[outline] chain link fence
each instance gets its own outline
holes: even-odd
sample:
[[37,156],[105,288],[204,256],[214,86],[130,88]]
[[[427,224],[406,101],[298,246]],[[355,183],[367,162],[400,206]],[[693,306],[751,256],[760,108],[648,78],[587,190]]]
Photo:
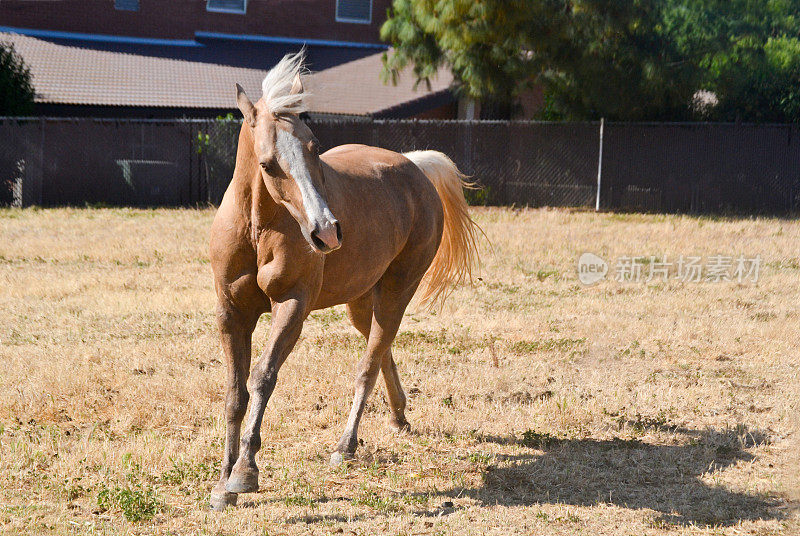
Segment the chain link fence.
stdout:
[[443,152],[452,158],[461,170],[482,186],[481,190],[468,193],[472,202],[484,204],[509,204],[539,206],[589,206],[595,202],[598,155],[597,123],[547,123],[484,121],[478,122],[456,121],[390,121],[376,120],[367,122],[327,121],[310,121],[309,125],[322,144],[323,150],[345,143],[361,143],[383,147],[400,152],[433,149]]
[[[198,159],[191,124],[171,121],[145,121],[83,119],[10,119],[0,121],[0,198],[7,204],[50,206],[77,205],[181,206],[198,202],[198,174],[192,171]],[[16,200],[7,192],[22,190]]]
[[[800,198],[800,138],[797,126],[786,125],[680,124],[604,124],[601,157],[600,123],[556,123],[484,121],[403,121],[352,119],[343,120],[312,118],[307,121],[325,150],[346,143],[361,143],[401,151],[433,149],[446,153],[483,189],[467,192],[471,203],[497,205],[594,207],[599,194],[600,209],[660,212],[730,212],[754,214],[783,214],[796,212]],[[189,206],[220,202],[234,171],[241,121],[234,119],[203,120],[79,119],[36,118],[32,119],[0,119],[0,204],[21,206],[98,205],[156,206]]]
[[784,214],[797,212],[800,196],[800,129],[792,125],[690,124],[616,124],[606,125],[602,171],[601,208],[620,210],[709,213]]

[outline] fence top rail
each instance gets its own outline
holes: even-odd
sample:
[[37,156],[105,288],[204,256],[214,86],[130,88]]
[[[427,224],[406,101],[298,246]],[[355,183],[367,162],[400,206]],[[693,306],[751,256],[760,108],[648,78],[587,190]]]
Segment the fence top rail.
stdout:
[[[548,121],[526,120],[472,120],[450,119],[381,119],[338,117],[322,117],[317,116],[309,118],[310,122],[319,123],[374,124],[418,124],[425,125],[448,124],[489,125],[523,125],[527,124],[560,125],[599,125],[601,121]],[[40,121],[55,122],[143,123],[198,123],[203,124],[211,122],[242,122],[242,117],[226,118],[152,118],[75,116],[71,117],[57,116],[0,116],[0,122],[36,122]]]
[[679,122],[675,121],[671,122],[667,121],[663,122],[653,121],[634,121],[630,122],[622,121],[611,121],[605,120],[605,126],[624,126],[647,127],[675,127],[679,128],[683,127],[688,128],[708,127],[743,128],[796,128],[800,127],[800,123],[764,123],[742,122]]
[[79,123],[84,122],[107,123],[143,123],[180,124],[189,123],[206,124],[210,122],[241,122],[241,118],[227,119],[195,118],[141,118],[121,117],[117,118],[109,117],[71,117],[49,116],[0,116],[0,123],[9,123],[13,122],[22,123],[48,122],[63,123]]
[[[311,122],[321,124],[347,124],[378,125],[387,124],[432,125],[449,124],[474,126],[481,125],[512,125],[599,126],[602,121],[550,121],[528,120],[473,120],[451,119],[377,119],[322,117],[309,118]],[[72,117],[49,116],[0,116],[0,123],[28,123],[43,122],[68,123],[93,122],[97,123],[170,124],[205,124],[219,122],[241,123],[242,118],[163,118],[105,117],[78,116]],[[693,122],[621,121],[605,121],[606,126],[700,128],[800,128],[800,123]]]

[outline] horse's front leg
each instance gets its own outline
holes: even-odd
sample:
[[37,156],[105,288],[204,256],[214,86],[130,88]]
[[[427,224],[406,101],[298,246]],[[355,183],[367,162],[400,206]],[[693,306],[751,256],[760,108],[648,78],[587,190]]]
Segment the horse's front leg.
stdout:
[[211,507],[217,510],[236,504],[236,494],[225,489],[231,469],[239,454],[239,433],[247,406],[247,376],[250,371],[251,338],[259,315],[246,316],[241,314],[229,303],[222,301],[217,309],[217,320],[228,369],[228,378],[225,399],[225,447],[219,481],[211,492]]
[[251,354],[251,336],[257,320],[257,315],[247,316],[241,314],[229,303],[221,302],[217,311],[217,319],[228,369],[225,406],[226,428],[225,447],[221,470],[220,480],[211,492],[210,500],[212,508],[222,510],[227,506],[236,504],[237,494],[226,491],[226,485],[234,463],[238,456],[241,424],[247,408],[248,398],[246,383],[250,368]]
[[295,294],[294,296],[273,304],[273,318],[268,342],[258,362],[251,372],[247,385],[250,397],[251,408],[242,436],[239,457],[226,484],[227,491],[233,493],[254,492],[258,490],[258,470],[255,460],[255,456],[261,446],[260,428],[267,403],[275,387],[278,372],[300,336],[303,323],[309,312],[309,301],[305,295]]

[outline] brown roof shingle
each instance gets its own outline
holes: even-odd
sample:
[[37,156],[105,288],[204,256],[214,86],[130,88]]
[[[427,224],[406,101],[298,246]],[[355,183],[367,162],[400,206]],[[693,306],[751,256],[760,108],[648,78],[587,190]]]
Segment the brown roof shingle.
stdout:
[[[36,93],[36,102],[46,103],[116,106],[141,106],[189,108],[233,108],[235,104],[234,83],[239,82],[254,100],[261,96],[261,82],[269,65],[265,70],[84,48],[15,33],[0,33],[0,41],[12,42],[30,68]],[[382,52],[311,74],[305,81],[306,88],[312,95],[309,100],[311,112],[339,114],[370,115],[434,94],[446,91],[453,80],[449,72],[442,71],[432,83],[432,91],[421,83],[415,92],[412,76],[408,73],[401,75],[397,86],[384,85],[380,79]]]
[[381,81],[380,75],[382,67],[381,52],[312,74],[305,86],[312,95],[309,100],[313,111],[328,113],[369,115],[378,113],[418,99],[448,90],[453,81],[451,73],[444,69],[440,70],[437,76],[431,80],[431,90],[423,82],[415,89],[414,78],[408,69],[399,76],[397,85],[385,84]]

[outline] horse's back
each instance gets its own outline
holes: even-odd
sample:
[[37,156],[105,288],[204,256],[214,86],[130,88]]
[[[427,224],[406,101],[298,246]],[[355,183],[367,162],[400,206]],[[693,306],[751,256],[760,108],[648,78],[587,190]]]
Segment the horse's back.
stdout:
[[321,159],[329,168],[330,180],[326,180],[330,203],[341,211],[371,212],[383,219],[389,218],[397,226],[413,231],[412,226],[429,228],[438,226],[443,218],[441,201],[433,184],[418,166],[401,153],[382,148],[358,144],[348,144],[333,148],[322,155]]
[[405,183],[409,181],[429,182],[419,168],[402,154],[388,149],[360,144],[345,144],[331,149],[322,154],[320,158],[338,173],[357,178],[386,180],[395,176],[402,176]]
[[341,248],[326,256],[325,271],[319,307],[328,306],[339,301],[343,288],[354,291],[356,297],[372,286],[392,263],[415,280],[422,275],[434,256],[441,236],[443,221],[442,206],[434,186],[416,165],[400,153],[371,146],[350,144],[336,147],[321,155],[329,206],[340,222],[343,236]]

